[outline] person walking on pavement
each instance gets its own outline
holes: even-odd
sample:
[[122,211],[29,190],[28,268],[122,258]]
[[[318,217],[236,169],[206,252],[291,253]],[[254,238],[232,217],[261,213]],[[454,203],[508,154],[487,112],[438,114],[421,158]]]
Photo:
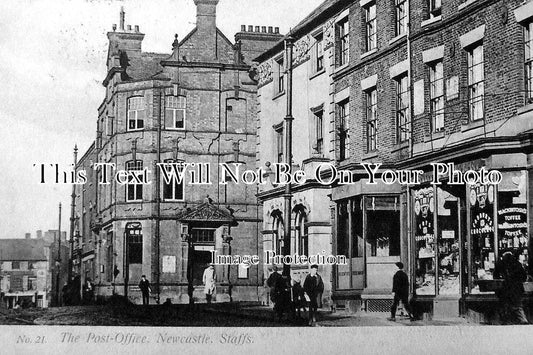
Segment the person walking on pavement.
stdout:
[[149,295],[152,291],[151,289],[150,282],[147,280],[145,275],[142,275],[139,285],[140,290],[141,288],[143,305],[148,305],[149,303]]
[[321,303],[321,299],[324,288],[324,284],[321,277],[317,272],[318,268],[318,265],[312,265],[310,272],[307,276],[304,282],[303,288],[305,292],[309,298],[309,325],[316,325],[316,315],[318,308],[319,303]]
[[523,283],[527,278],[527,274],[522,265],[511,252],[505,252],[500,260],[496,265],[494,275],[495,279],[499,279],[503,278],[503,284],[501,289],[496,292],[502,306],[501,317],[504,324],[529,324],[522,305],[522,298],[524,291]]
[[214,264],[210,264],[204,271],[203,275],[204,291],[206,298],[207,303],[210,304],[212,300],[212,297],[216,290],[216,276],[215,269],[213,265]]
[[395,321],[396,319],[396,311],[400,301],[401,301],[405,309],[409,316],[410,320],[414,320],[410,308],[408,300],[409,292],[409,282],[407,274],[403,270],[404,266],[402,262],[398,262],[395,264],[399,270],[395,274],[393,278],[393,283],[392,294],[394,298],[393,303],[391,307],[391,316],[388,320]]
[[272,270],[272,272],[268,278],[266,282],[266,284],[269,289],[269,293],[270,300],[275,306],[276,300],[276,292],[275,288],[278,280],[281,276],[278,272],[278,268],[277,265],[273,265]]

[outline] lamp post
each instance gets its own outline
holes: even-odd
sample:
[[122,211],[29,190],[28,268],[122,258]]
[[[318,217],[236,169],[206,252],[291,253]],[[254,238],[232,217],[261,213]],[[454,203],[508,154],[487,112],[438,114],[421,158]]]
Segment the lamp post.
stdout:
[[61,203],[59,203],[59,215],[58,236],[58,249],[56,263],[56,298],[55,300],[56,306],[60,306],[60,289],[59,285],[60,281],[61,265]]
[[[230,236],[229,231],[229,227],[223,227],[225,228],[225,232],[223,237],[223,241],[228,244],[228,251],[230,257],[232,255],[231,242],[234,239]],[[228,292],[230,300],[230,304],[233,301],[232,296],[232,292],[231,271],[231,265],[228,265]]]
[[194,293],[193,276],[193,262],[192,257],[194,250],[194,238],[190,233],[189,235],[188,225],[182,224],[182,231],[181,235],[182,241],[187,243],[188,247],[187,270],[188,293],[189,301],[189,305],[194,305],[193,291]]

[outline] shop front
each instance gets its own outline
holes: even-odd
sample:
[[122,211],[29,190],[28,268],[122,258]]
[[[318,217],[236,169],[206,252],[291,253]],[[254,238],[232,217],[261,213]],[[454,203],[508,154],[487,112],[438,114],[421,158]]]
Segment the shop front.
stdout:
[[[496,265],[505,252],[512,252],[530,275],[531,269],[527,197],[528,175],[527,170],[517,169],[502,169],[502,182],[496,185],[453,185],[443,181],[437,185],[421,185],[409,189],[412,230],[410,242],[410,264],[412,288],[419,308],[435,317],[471,316],[481,321],[489,321],[496,316],[498,307],[496,291],[500,284],[495,278],[494,272]],[[530,286],[526,283],[526,290]]]

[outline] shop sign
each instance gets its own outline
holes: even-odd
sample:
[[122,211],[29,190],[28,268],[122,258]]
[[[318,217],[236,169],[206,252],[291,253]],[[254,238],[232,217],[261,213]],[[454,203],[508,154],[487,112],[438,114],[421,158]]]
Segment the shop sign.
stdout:
[[494,232],[494,225],[492,217],[488,214],[484,212],[481,212],[474,217],[472,224],[471,234],[474,235],[478,235],[483,234],[490,233]]
[[471,206],[476,206],[477,203],[480,208],[484,208],[488,200],[488,204],[492,204],[494,200],[494,186],[490,185],[477,185],[471,186],[470,193],[470,202]]
[[526,208],[513,207],[498,209],[498,229],[504,231],[504,236],[511,237],[518,236],[522,234],[521,229],[527,229],[527,212]]

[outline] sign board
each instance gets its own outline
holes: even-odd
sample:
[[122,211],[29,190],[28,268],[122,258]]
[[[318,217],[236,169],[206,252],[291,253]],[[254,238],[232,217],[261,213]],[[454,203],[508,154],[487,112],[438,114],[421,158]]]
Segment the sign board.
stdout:
[[163,256],[162,271],[164,273],[175,273],[176,271],[176,256]]

